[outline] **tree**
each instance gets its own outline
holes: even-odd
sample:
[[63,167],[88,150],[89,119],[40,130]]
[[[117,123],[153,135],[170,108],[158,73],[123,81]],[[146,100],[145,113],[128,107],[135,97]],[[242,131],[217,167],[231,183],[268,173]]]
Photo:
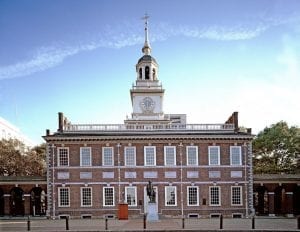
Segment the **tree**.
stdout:
[[300,171],[297,167],[299,163],[298,157],[300,153],[300,128],[296,127],[289,127],[287,123],[283,121],[277,123],[270,126],[272,127],[267,127],[261,132],[257,135],[253,142],[253,159],[254,173],[295,173]]
[[0,140],[0,176],[41,176],[45,175],[46,170],[45,153],[45,144],[40,145],[35,147],[31,149],[26,148],[24,144],[17,140]]

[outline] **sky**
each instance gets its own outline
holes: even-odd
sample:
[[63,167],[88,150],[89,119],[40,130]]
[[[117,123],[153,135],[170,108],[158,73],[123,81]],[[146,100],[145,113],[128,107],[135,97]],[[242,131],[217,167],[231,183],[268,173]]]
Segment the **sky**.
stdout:
[[93,124],[121,124],[132,112],[130,89],[136,78],[135,66],[142,53],[141,49],[144,42],[144,22],[142,18],[146,12],[149,16],[149,38],[152,49],[152,56],[157,60],[159,67],[158,77],[165,89],[164,104],[164,113],[187,113],[187,123],[224,123],[234,110],[239,112],[239,124],[252,130],[256,134],[267,126],[283,120],[291,126],[300,126],[300,0],[187,0],[42,0],[0,0],[0,116],[20,128],[21,131],[37,144],[43,142],[42,136],[47,128],[54,132],[58,129],[57,113],[62,111],[72,123]]

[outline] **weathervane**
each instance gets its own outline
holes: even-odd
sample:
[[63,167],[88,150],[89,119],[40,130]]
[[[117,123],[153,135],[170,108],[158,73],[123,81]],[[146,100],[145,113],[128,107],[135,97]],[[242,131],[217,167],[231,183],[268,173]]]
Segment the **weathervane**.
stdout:
[[149,55],[151,51],[151,48],[149,43],[148,34],[148,20],[149,16],[146,12],[144,17],[141,18],[144,20],[145,20],[145,41],[143,49],[142,48],[143,53],[146,53],[144,54]]

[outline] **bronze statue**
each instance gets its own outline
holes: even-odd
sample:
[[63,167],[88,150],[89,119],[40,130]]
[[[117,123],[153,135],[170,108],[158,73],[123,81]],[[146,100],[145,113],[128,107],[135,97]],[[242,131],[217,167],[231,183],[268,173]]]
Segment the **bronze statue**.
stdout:
[[147,196],[148,196],[150,200],[149,199],[149,203],[155,203],[155,192],[152,184],[150,180],[147,185]]

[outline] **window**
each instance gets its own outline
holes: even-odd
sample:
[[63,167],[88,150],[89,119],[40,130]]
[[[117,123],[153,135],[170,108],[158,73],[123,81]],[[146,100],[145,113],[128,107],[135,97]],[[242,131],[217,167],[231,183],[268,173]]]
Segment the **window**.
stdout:
[[111,147],[103,147],[102,150],[102,154],[103,166],[112,166],[114,165],[113,152],[113,148]]
[[165,189],[165,206],[176,206],[177,204],[177,195],[176,186],[166,186]]
[[58,166],[69,166],[69,148],[58,148]]
[[115,205],[114,200],[114,187],[103,187],[103,193],[104,191],[103,198],[103,205],[106,206],[113,206]]
[[164,149],[164,158],[165,166],[172,166],[176,165],[176,151],[175,146],[165,146]]
[[209,165],[220,165],[220,147],[218,146],[210,146],[208,147],[209,151]]
[[220,187],[216,186],[213,186],[209,187],[209,194],[210,202],[210,206],[219,206],[221,205],[220,200]]
[[90,187],[82,187],[81,190],[81,206],[84,207],[88,206],[92,206],[92,188]]
[[239,146],[231,146],[230,149],[230,161],[231,165],[242,165],[241,156],[241,147]]
[[70,205],[70,191],[69,187],[59,187],[58,190],[58,195],[59,207],[69,207]]
[[187,165],[198,165],[198,147],[196,146],[187,146],[186,150],[187,154]]
[[144,162],[145,166],[155,166],[156,164],[156,147],[154,146],[148,146],[144,147]]
[[242,186],[232,186],[231,189],[231,205],[242,205]]
[[80,165],[83,166],[91,166],[91,148],[89,147],[81,147],[80,150]]
[[199,204],[198,187],[194,186],[188,186],[187,189],[187,193],[188,197],[187,201],[188,206],[198,206]]
[[125,166],[135,166],[136,164],[136,148],[134,147],[125,147]]
[[150,79],[150,71],[148,66],[146,66],[145,69],[145,79],[148,80]]
[[136,187],[125,187],[125,200],[129,207],[130,206],[137,206],[137,194]]

